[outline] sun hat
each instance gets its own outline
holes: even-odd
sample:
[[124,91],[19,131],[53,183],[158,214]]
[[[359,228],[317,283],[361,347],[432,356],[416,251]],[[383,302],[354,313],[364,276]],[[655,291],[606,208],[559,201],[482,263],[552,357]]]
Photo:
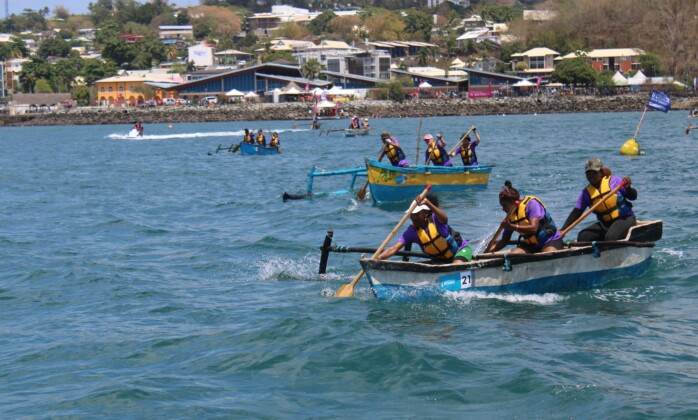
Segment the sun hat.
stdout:
[[390,133],[386,131],[385,131],[381,133],[381,139],[383,140],[390,139]]
[[[427,205],[421,204],[423,205],[419,205],[414,208],[411,213],[414,214],[416,214],[420,212],[425,210],[429,211],[430,209]],[[414,204],[414,201],[413,202]],[[406,212],[407,214],[407,211]]]
[[603,166],[602,161],[598,158],[591,158],[586,161],[585,166],[585,171],[598,171],[602,170]]
[[430,134],[427,134],[424,136],[424,140],[432,140],[433,138],[434,137]]

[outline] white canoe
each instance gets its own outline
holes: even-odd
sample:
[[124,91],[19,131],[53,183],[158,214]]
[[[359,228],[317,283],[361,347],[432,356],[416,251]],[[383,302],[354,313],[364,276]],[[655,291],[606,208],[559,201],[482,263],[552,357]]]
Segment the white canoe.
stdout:
[[570,291],[598,287],[618,278],[639,276],[649,269],[654,242],[662,238],[662,220],[645,222],[640,222],[630,230],[624,240],[618,241],[583,243],[571,243],[562,250],[547,253],[531,254],[517,254],[499,253],[482,255],[465,264],[437,264],[430,262],[409,262],[394,260],[384,260],[360,259],[360,263],[365,271],[372,289],[376,297],[387,300],[394,299],[435,297],[449,292],[468,291],[479,291],[499,293],[544,293]]

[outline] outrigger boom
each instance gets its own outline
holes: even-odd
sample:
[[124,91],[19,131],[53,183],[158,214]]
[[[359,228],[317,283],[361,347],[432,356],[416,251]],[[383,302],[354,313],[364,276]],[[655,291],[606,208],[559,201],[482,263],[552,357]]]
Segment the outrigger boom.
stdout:
[[304,194],[291,194],[284,192],[282,197],[283,201],[298,199],[302,199],[307,197],[311,197],[317,193],[313,193],[313,182],[315,177],[320,177],[342,175],[351,175],[351,179],[347,189],[330,192],[328,193],[335,195],[350,193],[354,188],[358,176],[367,176],[366,167],[359,167],[348,169],[328,171],[314,166],[308,169],[308,177],[307,192]]

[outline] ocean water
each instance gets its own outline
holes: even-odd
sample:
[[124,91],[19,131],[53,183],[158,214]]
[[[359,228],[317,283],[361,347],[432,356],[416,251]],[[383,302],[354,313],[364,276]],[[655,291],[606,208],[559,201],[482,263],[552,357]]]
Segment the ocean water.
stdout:
[[[633,133],[642,113],[576,114],[424,118],[422,134],[441,132],[450,145],[474,123],[480,132],[479,161],[496,165],[487,190],[439,197],[453,227],[475,242],[492,234],[503,216],[496,193],[507,178],[523,193],[540,196],[559,225],[563,223],[585,184],[583,165],[587,157],[598,156],[618,175],[629,175],[640,195],[634,206],[640,220],[663,219],[664,236],[655,249],[651,269],[642,277],[622,279],[599,289],[562,294],[526,295],[462,293],[431,301],[384,302],[374,299],[364,278],[358,283],[354,299],[334,299],[331,295],[359,271],[358,254],[331,254],[326,275],[318,275],[319,249],[328,228],[333,230],[336,245],[377,247],[397,223],[409,203],[378,205],[345,195],[322,194],[309,200],[281,202],[282,192],[304,193],[310,165],[329,170],[355,167],[380,151],[379,133],[386,129],[400,140],[411,162],[415,159],[419,119],[374,119],[371,137],[320,136],[288,121],[146,125],[144,140],[125,139],[129,126],[91,126],[0,128],[0,417],[225,418],[698,418],[698,293],[695,159],[698,133],[685,134],[686,112],[648,113],[638,138],[646,156],[624,158],[617,150]],[[244,128],[280,131],[283,155],[262,157],[213,153],[217,146],[239,142]],[[313,190],[326,193],[347,187],[348,177],[316,178]],[[322,128],[343,127],[348,121],[328,121]]]

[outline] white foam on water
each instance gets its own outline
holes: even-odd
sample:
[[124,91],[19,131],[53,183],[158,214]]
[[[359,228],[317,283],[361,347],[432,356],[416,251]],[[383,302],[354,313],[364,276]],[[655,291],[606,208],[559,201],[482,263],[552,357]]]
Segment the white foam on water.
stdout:
[[491,293],[475,291],[458,291],[456,292],[447,292],[443,295],[448,299],[452,299],[461,303],[468,303],[476,299],[493,299],[513,303],[532,303],[540,305],[553,305],[566,299],[563,296],[555,293],[535,294],[518,294],[496,293]]
[[685,252],[681,250],[672,249],[668,248],[660,248],[662,249],[658,249],[658,253],[667,254],[670,256],[672,256],[680,258],[684,258],[685,256]]
[[[236,141],[241,141],[244,134],[244,130],[240,130],[236,131],[205,132],[185,133],[160,134],[154,135],[145,135],[141,137],[133,137],[128,134],[124,134],[114,133],[107,135],[107,138],[118,140],[133,140],[137,141],[146,140],[157,140],[180,139],[198,138],[221,137],[239,137]],[[274,129],[273,131],[280,133],[287,132],[309,131],[306,129]]]
[[308,280],[312,281],[323,280],[337,280],[342,278],[339,275],[331,273],[326,273],[322,275],[318,275],[319,260],[319,256],[310,254],[298,260],[283,258],[279,257],[263,258],[256,263],[258,271],[258,279],[278,281],[283,280]]

